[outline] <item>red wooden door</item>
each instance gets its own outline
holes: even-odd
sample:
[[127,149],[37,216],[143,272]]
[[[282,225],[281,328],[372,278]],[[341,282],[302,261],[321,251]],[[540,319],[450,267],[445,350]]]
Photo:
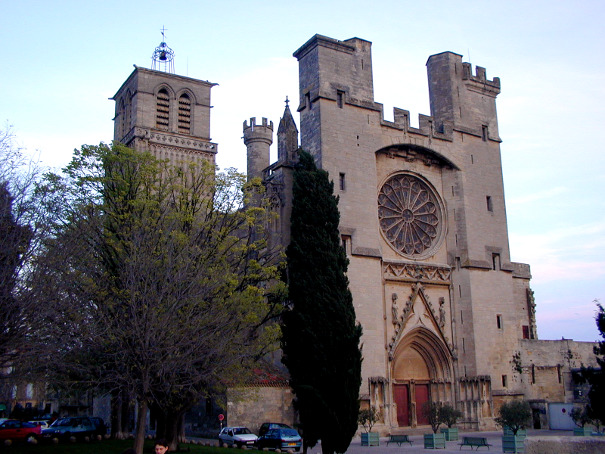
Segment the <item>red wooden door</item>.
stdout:
[[409,405],[409,389],[408,385],[398,384],[394,384],[394,399],[397,406],[397,420],[399,426],[410,426]]
[[429,402],[429,384],[415,384],[415,391],[416,415],[417,425],[428,425],[429,423],[428,417],[425,410],[425,406],[427,402]]

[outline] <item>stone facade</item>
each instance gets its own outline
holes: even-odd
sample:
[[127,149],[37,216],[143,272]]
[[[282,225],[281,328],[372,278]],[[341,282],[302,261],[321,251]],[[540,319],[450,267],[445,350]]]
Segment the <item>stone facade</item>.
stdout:
[[210,136],[210,94],[213,83],[160,71],[147,69],[135,66],[134,70],[112,99],[116,102],[114,122],[114,140],[134,149],[153,153],[160,159],[167,159],[171,162],[205,159],[214,164],[217,151],[217,144],[212,142]]
[[[299,63],[299,103],[301,148],[311,153],[320,167],[328,171],[334,182],[341,215],[340,233],[350,261],[348,274],[358,320],[363,327],[362,405],[379,407],[384,419],[376,428],[388,433],[397,428],[427,425],[422,408],[429,401],[451,402],[465,412],[461,425],[468,429],[494,428],[494,413],[503,401],[518,397],[564,400],[563,387],[548,372],[549,354],[537,356],[536,332],[535,312],[529,265],[510,261],[496,105],[501,80],[487,77],[485,68],[472,69],[458,54],[446,52],[430,56],[427,63],[431,116],[419,115],[419,128],[410,127],[409,111],[394,108],[394,122],[384,120],[382,105],[374,100],[370,41],[354,38],[343,42],[317,34],[294,53]],[[263,177],[274,208],[281,217],[272,234],[286,246],[290,240],[288,226],[292,171],[299,143],[280,125],[277,162],[262,169],[269,158],[269,141],[264,141],[264,150],[248,145],[248,177]],[[515,369],[517,356],[527,362],[531,351],[542,368],[532,389]],[[291,113],[288,106],[281,123],[290,124]],[[265,119],[259,137],[270,133]],[[244,134],[251,133],[245,123]]]
[[[466,429],[495,428],[493,418],[502,402],[521,396],[531,401],[541,425],[548,402],[581,403],[570,374],[582,364],[593,365],[592,344],[569,341],[538,341],[529,265],[510,261],[496,104],[501,80],[487,77],[485,68],[474,69],[457,54],[448,51],[430,56],[427,63],[431,116],[419,115],[419,128],[410,127],[410,112],[395,107],[393,121],[384,120],[382,105],[374,100],[371,43],[357,37],[343,42],[317,34],[294,53],[299,63],[300,146],[314,156],[318,166],[328,171],[334,182],[341,215],[340,234],[350,262],[348,273],[357,317],[363,328],[363,383],[359,393],[363,405],[380,408],[383,420],[375,427],[384,433],[428,424],[422,408],[429,401],[451,402],[465,413],[459,425]],[[171,160],[202,158],[213,162],[218,146],[210,140],[210,91],[214,83],[137,67],[116,94],[115,140]],[[271,165],[269,149],[273,141],[273,121],[251,119],[243,123],[249,178],[262,178],[270,204],[278,215],[270,229],[270,243],[288,244],[293,169],[297,162],[299,133],[288,103],[277,130],[278,160]],[[228,391],[228,423],[247,425],[254,431],[264,421],[296,422],[291,390],[285,386],[259,386]]]

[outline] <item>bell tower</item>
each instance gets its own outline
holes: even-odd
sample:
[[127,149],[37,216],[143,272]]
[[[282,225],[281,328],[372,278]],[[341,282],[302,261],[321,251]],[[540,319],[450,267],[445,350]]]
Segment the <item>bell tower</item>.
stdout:
[[167,159],[172,162],[205,159],[214,164],[217,151],[217,144],[212,142],[210,130],[211,88],[216,85],[210,82],[174,74],[174,51],[165,43],[164,28],[162,34],[162,41],[152,54],[152,69],[135,66],[134,70],[111,99],[115,101],[114,140],[136,150],[153,152],[159,159]]

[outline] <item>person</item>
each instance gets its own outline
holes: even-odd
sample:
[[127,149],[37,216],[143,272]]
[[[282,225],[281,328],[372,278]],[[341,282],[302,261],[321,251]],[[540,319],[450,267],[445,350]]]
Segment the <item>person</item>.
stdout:
[[155,441],[155,454],[163,454],[167,453],[169,449],[168,442],[164,439],[159,439]]

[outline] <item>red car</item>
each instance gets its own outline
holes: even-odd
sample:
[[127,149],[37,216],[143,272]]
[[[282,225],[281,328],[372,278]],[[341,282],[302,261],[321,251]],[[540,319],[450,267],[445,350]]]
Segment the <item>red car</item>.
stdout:
[[0,440],[24,440],[29,441],[33,439],[37,439],[41,433],[41,426],[27,422],[23,422],[18,420],[9,419],[0,424]]

